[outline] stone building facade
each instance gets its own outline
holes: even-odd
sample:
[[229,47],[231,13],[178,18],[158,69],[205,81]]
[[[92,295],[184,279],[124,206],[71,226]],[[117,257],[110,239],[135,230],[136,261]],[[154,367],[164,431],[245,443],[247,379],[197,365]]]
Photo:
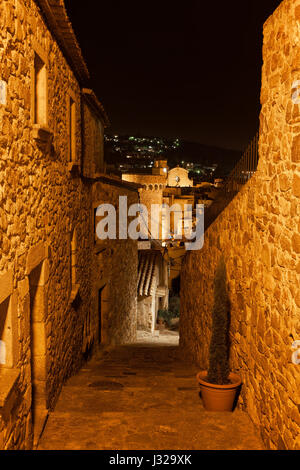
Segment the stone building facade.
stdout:
[[[8,0],[0,3],[1,30],[0,73],[0,330],[0,449],[31,449],[38,438],[48,413],[55,405],[64,381],[79,369],[84,359],[99,342],[110,344],[134,341],[136,333],[136,292],[138,256],[136,242],[105,243],[100,247],[95,238],[95,207],[103,201],[117,202],[119,195],[127,195],[133,201],[138,202],[138,190],[132,185],[115,181],[103,175],[103,129],[107,122],[105,112],[94,94],[84,87],[89,75],[64,7],[63,0]],[[121,279],[120,266],[124,267]]]
[[213,283],[215,270],[221,256],[225,258],[231,306],[231,368],[241,376],[243,383],[239,406],[247,412],[261,433],[268,449],[300,449],[300,366],[292,361],[292,343],[300,339],[300,114],[300,104],[293,99],[295,82],[300,79],[299,31],[300,23],[300,0],[284,0],[264,26],[263,66],[262,79],[259,151],[260,158],[257,172],[206,232],[203,251],[190,253],[186,256],[182,276],[181,317],[181,348],[197,361],[201,369],[206,369],[208,365],[209,343],[211,335],[211,315],[213,303]]

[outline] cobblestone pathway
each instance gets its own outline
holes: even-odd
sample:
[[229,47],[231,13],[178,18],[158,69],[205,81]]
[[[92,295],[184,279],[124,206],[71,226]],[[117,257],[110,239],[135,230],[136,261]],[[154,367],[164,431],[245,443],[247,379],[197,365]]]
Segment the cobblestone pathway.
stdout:
[[206,412],[199,397],[195,377],[197,367],[180,360],[178,346],[178,337],[174,332],[166,333],[150,342],[144,334],[137,344],[118,347],[95,358],[85,366],[77,376],[70,379],[63,389],[55,411],[50,415],[38,449],[43,450],[193,450],[229,449],[250,450],[262,449],[261,443],[255,433],[251,422],[246,414],[240,411],[232,413],[218,413]]

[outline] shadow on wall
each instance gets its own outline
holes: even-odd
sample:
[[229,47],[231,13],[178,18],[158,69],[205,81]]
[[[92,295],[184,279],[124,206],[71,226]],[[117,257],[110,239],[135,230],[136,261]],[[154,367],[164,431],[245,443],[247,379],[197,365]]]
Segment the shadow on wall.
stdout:
[[172,280],[172,295],[177,296],[181,295],[180,294],[180,275],[178,276]]

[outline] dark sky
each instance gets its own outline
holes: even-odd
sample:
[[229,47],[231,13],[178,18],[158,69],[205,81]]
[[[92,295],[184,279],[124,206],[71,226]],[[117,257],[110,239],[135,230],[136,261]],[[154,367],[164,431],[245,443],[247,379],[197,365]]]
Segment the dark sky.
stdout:
[[258,129],[259,101],[262,60],[261,56],[263,23],[279,4],[281,0],[242,0],[214,1],[186,0],[179,3],[167,0],[136,1],[90,0],[65,0],[66,7],[92,77],[91,84],[105,108],[112,124],[108,132],[176,137],[205,144],[243,150]]

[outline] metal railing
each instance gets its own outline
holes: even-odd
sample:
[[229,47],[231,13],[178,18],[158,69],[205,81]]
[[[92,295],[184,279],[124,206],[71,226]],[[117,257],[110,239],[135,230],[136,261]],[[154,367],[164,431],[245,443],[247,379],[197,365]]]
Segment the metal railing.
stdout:
[[258,146],[259,136],[259,132],[257,132],[255,136],[247,148],[245,152],[230,174],[226,179],[215,200],[209,208],[205,212],[205,229],[207,229],[227,206],[241,189],[249,180],[253,176],[257,169],[259,158]]

